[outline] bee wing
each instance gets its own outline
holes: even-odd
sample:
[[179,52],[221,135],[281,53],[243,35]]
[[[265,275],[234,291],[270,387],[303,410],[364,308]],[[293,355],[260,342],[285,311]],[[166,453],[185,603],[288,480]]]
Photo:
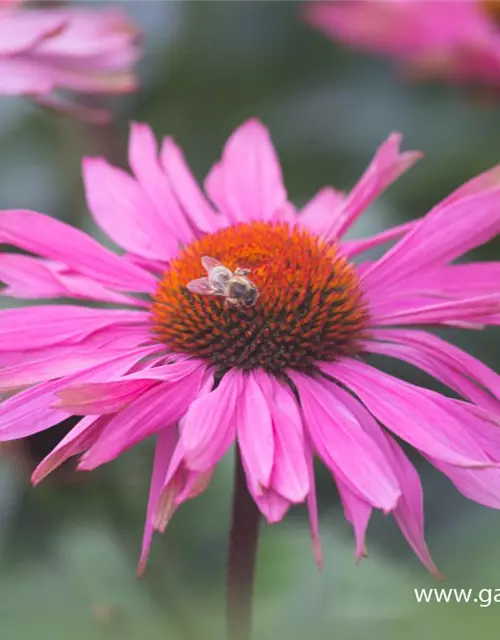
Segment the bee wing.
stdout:
[[201,259],[202,266],[203,266],[209,275],[210,275],[210,273],[215,267],[219,267],[224,266],[222,263],[215,259],[211,257],[207,256],[203,256]]
[[214,292],[211,286],[207,277],[204,277],[190,281],[187,285],[187,288],[190,292],[202,295],[214,295]]

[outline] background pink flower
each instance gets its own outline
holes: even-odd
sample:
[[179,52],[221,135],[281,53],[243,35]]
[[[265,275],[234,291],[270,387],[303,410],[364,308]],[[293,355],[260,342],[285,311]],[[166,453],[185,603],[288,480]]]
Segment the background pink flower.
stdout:
[[343,42],[366,51],[380,53],[394,58],[407,70],[415,76],[434,76],[456,81],[496,84],[500,83],[500,30],[498,19],[500,13],[496,2],[485,2],[478,0],[340,0],[332,1],[309,2],[303,6],[306,21],[333,39]]
[[69,8],[60,9],[40,8],[26,9],[16,4],[0,7],[0,93],[8,95],[25,95],[46,105],[61,109],[66,105],[56,93],[60,90],[89,94],[114,94],[135,91],[137,84],[133,71],[133,67],[139,56],[138,40],[139,32],[130,20],[118,9]]
[[[339,490],[346,517],[355,529],[357,558],[364,554],[366,529],[373,509],[392,514],[412,548],[429,570],[438,575],[424,541],[423,496],[418,474],[394,436],[411,444],[471,499],[494,508],[500,508],[499,435],[500,377],[481,362],[425,330],[426,325],[475,329],[500,323],[497,262],[454,264],[456,259],[495,236],[500,228],[499,167],[474,178],[437,205],[423,218],[364,240],[344,240],[345,233],[372,202],[421,156],[415,152],[400,153],[400,135],[392,134],[377,151],[368,168],[347,196],[328,186],[297,212],[289,201],[277,156],[265,127],[253,119],[234,131],[204,183],[208,198],[197,185],[177,144],[165,137],[159,155],[154,137],[147,125],[133,124],[129,144],[130,175],[99,158],[86,158],[83,169],[87,200],[96,223],[127,253],[118,256],[75,228],[32,211],[13,210],[0,213],[0,241],[31,253],[1,255],[0,274],[10,296],[35,299],[60,297],[118,304],[126,309],[59,304],[4,310],[0,317],[0,390],[19,391],[0,405],[0,441],[29,437],[74,414],[84,417],[33,472],[35,484],[71,456],[80,455],[79,469],[90,470],[112,460],[144,439],[156,435],[156,447],[140,568],[144,568],[154,528],[163,531],[176,508],[204,490],[224,453],[236,441],[252,498],[269,522],[279,522],[293,504],[307,502],[316,559],[321,564],[313,459],[318,456],[327,467]],[[192,293],[186,285],[205,274],[201,259],[208,254],[232,269],[246,267],[260,294],[256,304],[234,306],[218,296]],[[383,373],[364,358],[374,353],[405,361],[428,373],[464,399],[457,400]],[[362,260],[354,267],[352,258],[392,240],[397,242],[377,260]]]

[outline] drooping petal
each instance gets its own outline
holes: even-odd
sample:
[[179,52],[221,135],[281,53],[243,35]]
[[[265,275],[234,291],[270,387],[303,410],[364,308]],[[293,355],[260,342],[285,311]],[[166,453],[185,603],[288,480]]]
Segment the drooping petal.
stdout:
[[276,492],[291,502],[301,503],[305,500],[310,488],[307,460],[302,421],[299,408],[295,399],[283,385],[273,380],[272,384],[274,392],[274,397],[270,406],[273,423],[274,441],[274,462],[271,477],[271,485]]
[[308,469],[309,485],[309,492],[307,498],[307,504],[309,519],[311,540],[315,559],[318,570],[322,570],[323,561],[322,548],[319,533],[319,525],[316,489],[314,473],[314,460],[313,447],[306,436],[306,460]]
[[0,441],[6,441],[26,437],[44,430],[58,423],[72,415],[72,414],[53,406],[57,399],[56,393],[65,386],[73,382],[105,380],[116,375],[124,374],[142,358],[143,351],[139,350],[115,356],[107,362],[92,367],[62,379],[40,383],[4,401],[0,406]]
[[366,554],[366,544],[365,542],[366,532],[372,511],[372,507],[358,496],[349,485],[337,479],[337,485],[346,518],[353,528],[356,542],[355,556],[358,563]]
[[311,439],[318,454],[332,470],[338,469],[366,501],[376,507],[389,512],[395,507],[400,491],[397,481],[383,453],[375,442],[365,432],[353,414],[329,391],[328,384],[318,380],[314,380],[294,372],[291,376],[299,391],[304,419]]
[[53,218],[32,211],[20,210],[0,211],[0,243],[6,243],[49,259],[58,261],[77,272],[85,275],[104,285],[122,291],[144,292],[148,293],[154,290],[157,280],[146,271],[106,249],[91,237],[81,231]]
[[[432,560],[425,541],[424,532],[423,494],[419,476],[417,472],[402,450],[391,437],[385,434],[373,417],[354,397],[342,389],[337,387],[332,391],[352,412],[357,418],[364,429],[377,443],[388,459],[397,478],[401,491],[401,495],[392,514],[406,539],[418,557],[430,572],[439,578],[439,573]],[[357,528],[358,552],[362,549],[360,543],[365,530],[369,514],[364,506],[348,495],[350,499],[350,518],[346,512],[347,519]]]
[[193,373],[198,369],[206,367],[205,362],[201,360],[193,358],[186,358],[176,353],[175,356],[170,355],[166,358],[170,361],[166,364],[159,364],[151,368],[144,368],[139,371],[131,373],[125,377],[129,380],[135,379],[146,380],[156,380],[168,382],[176,382]]
[[500,469],[466,469],[454,466],[429,457],[431,463],[451,480],[457,489],[468,498],[478,503],[494,509],[500,509]]
[[199,393],[204,371],[199,369],[176,383],[158,383],[146,390],[117,414],[110,422],[105,431],[95,444],[83,457],[79,465],[79,469],[86,470],[91,470],[113,459],[135,444],[163,428],[172,427],[180,420]]
[[0,417],[1,421],[0,434],[0,441],[7,441],[22,438],[44,430],[69,417],[68,413],[61,410],[52,408],[52,404],[55,400],[55,391],[60,388],[61,381],[48,381],[32,387],[5,400],[0,406]]
[[182,443],[178,441],[171,458],[159,497],[154,508],[152,520],[154,528],[160,532],[164,532],[175,510],[185,501],[195,497],[204,491],[210,481],[214,468],[201,472],[191,470],[186,467]]
[[192,241],[195,236],[187,218],[178,203],[167,178],[159,162],[157,144],[156,140],[151,129],[148,125],[135,122],[131,124],[128,155],[130,166],[141,186],[149,196],[152,208],[154,207],[163,226],[180,241],[186,244]]
[[378,196],[403,173],[409,169],[414,163],[422,157],[421,152],[410,152],[400,153],[401,134],[392,133],[386,141],[380,146],[370,164],[360,179],[338,208],[323,235],[327,239],[332,240],[342,237],[355,221]]
[[401,531],[417,556],[428,570],[440,580],[441,576],[431,557],[425,541],[424,530],[423,497],[423,491],[418,473],[401,449],[394,440],[387,438],[389,445],[393,452],[395,463],[398,469],[398,476],[403,492],[393,515]]
[[157,436],[150,487],[144,531],[141,552],[137,570],[138,576],[142,575],[145,569],[149,554],[154,528],[153,523],[154,513],[163,485],[164,481],[173,453],[178,436],[175,430],[171,428],[167,428],[160,431]]
[[[244,415],[237,409],[238,423],[237,430],[243,465],[251,495],[262,513],[270,524],[280,521],[285,515],[292,503],[304,501],[309,489],[309,482],[300,414],[297,405],[284,388],[263,372],[249,383],[245,379],[246,392],[242,397]],[[261,411],[256,411],[255,391],[258,387],[257,402]],[[257,415],[255,420],[248,420],[251,415]],[[268,478],[267,482],[262,482],[261,477]]]
[[102,383],[97,382],[72,384],[64,388],[57,393],[58,401],[55,405],[76,414],[104,414],[115,413],[129,404],[157,382],[163,382],[176,383],[197,372],[202,375],[204,368],[204,363],[196,360],[187,360],[158,366],[156,360],[150,360],[146,366],[125,376],[108,380]]
[[177,508],[179,506],[184,502],[197,496],[206,490],[209,484],[213,474],[214,468],[212,468],[204,472],[200,472],[192,471],[186,468],[185,471],[185,480],[184,487],[175,498],[175,504]]
[[82,168],[87,202],[96,222],[114,242],[126,250],[150,259],[169,261],[178,252],[178,242],[169,229],[158,215],[155,205],[134,179],[123,171],[110,165],[102,158],[87,158],[83,160]]
[[274,459],[274,447],[273,426],[270,405],[272,401],[265,396],[259,382],[261,377],[266,377],[265,373],[258,373],[250,372],[244,379],[242,392],[237,404],[236,411],[237,436],[242,458],[247,474],[248,484],[252,487],[255,494],[260,495],[265,487],[269,489]]
[[156,385],[154,381],[133,379],[135,380],[109,381],[102,383],[87,383],[73,384],[58,391],[57,395],[58,399],[54,406],[76,415],[92,415],[113,414],[122,410],[150,388]]
[[236,408],[241,396],[244,382],[242,373],[236,370],[230,370],[222,378],[217,388],[200,395],[191,405],[180,425],[180,438],[185,454],[186,465],[193,471],[205,471],[213,467],[225,453],[233,441],[236,434]]
[[386,356],[393,357],[411,364],[424,371],[466,398],[484,407],[497,412],[500,407],[499,401],[467,376],[463,370],[458,370],[441,361],[432,354],[411,346],[376,342],[378,343],[366,343],[365,347],[368,352],[378,353]]
[[262,514],[263,514],[269,524],[274,524],[281,521],[289,509],[292,503],[281,495],[272,489],[265,489],[259,493],[255,493],[250,489],[253,498]]
[[[153,508],[152,519],[153,528],[163,533],[167,527],[168,523],[176,508],[176,500],[185,486],[187,473],[184,462],[184,450],[179,439],[178,439],[171,455],[170,460],[159,491],[159,495],[156,500]],[[175,430],[170,430],[175,434]]]
[[36,485],[49,475],[69,458],[79,454],[94,444],[97,439],[110,420],[110,416],[88,416],[81,419],[78,423],[39,464],[34,471],[31,478],[32,483]]
[[248,121],[236,130],[226,143],[221,161],[211,173],[207,185],[207,190],[211,198],[217,205],[220,211],[226,214],[232,223],[247,222],[254,220],[272,220],[286,204],[287,198],[280,165],[268,131],[258,120],[253,119]]
[[424,453],[449,463],[466,467],[483,467],[489,465],[489,461],[478,443],[451,413],[446,411],[437,401],[442,397],[436,393],[415,386],[374,369],[370,366],[354,360],[343,360],[332,364],[323,364],[322,369],[354,392],[373,415],[378,420],[394,433]]
[[494,462],[496,467],[500,468],[499,464],[500,460],[500,417],[495,409],[494,412],[466,401],[450,398],[440,394],[436,394],[435,401],[441,408],[454,417],[477,443],[481,448],[488,459]]
[[370,335],[378,342],[368,341],[364,344],[364,348],[370,352],[378,353],[406,361],[422,369],[467,398],[494,411],[500,409],[500,376],[480,361],[456,347],[427,332],[415,330],[393,329],[386,330],[373,330]]

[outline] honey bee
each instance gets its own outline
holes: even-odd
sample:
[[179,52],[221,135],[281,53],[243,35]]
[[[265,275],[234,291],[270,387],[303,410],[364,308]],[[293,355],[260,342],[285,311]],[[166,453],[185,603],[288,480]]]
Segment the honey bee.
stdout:
[[234,272],[215,259],[204,255],[201,259],[202,265],[207,272],[207,276],[192,281],[187,284],[187,289],[193,293],[204,295],[214,295],[224,297],[226,306],[245,307],[253,306],[256,302],[259,295],[259,291],[255,285],[247,276],[251,271],[248,269],[237,268]]

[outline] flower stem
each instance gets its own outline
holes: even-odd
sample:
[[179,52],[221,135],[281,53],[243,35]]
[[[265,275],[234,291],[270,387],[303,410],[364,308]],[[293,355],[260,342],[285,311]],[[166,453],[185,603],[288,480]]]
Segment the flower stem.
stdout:
[[234,486],[231,527],[229,541],[226,590],[226,624],[227,640],[250,640],[252,631],[253,589],[259,532],[259,521],[260,513],[248,491],[246,481],[239,450],[237,448],[235,458]]

